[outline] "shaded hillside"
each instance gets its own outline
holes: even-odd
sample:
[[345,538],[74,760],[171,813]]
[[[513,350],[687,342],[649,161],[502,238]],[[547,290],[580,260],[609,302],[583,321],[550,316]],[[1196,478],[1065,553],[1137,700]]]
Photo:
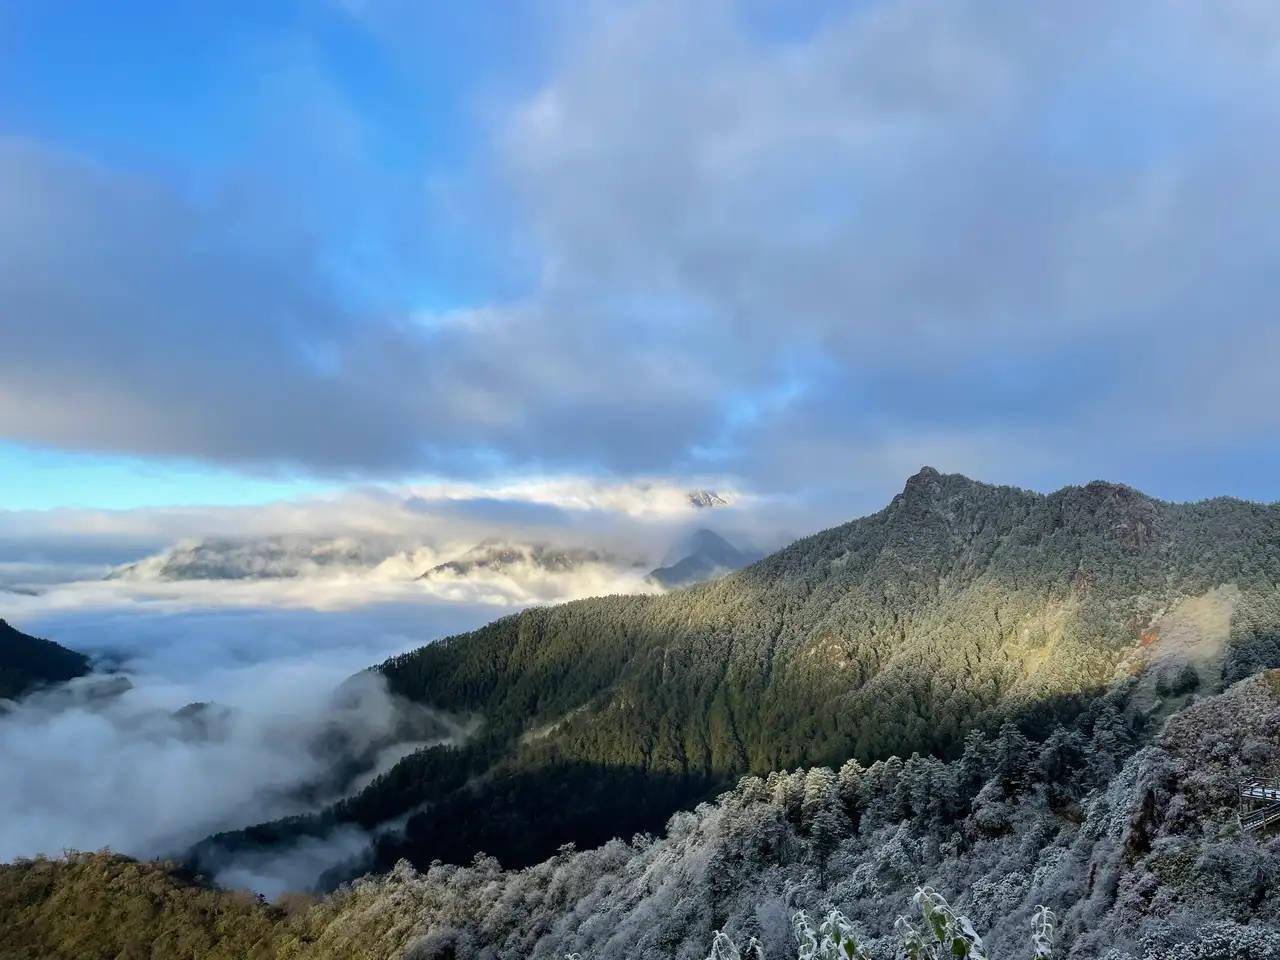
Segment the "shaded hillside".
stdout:
[[[445,852],[460,861],[481,848],[508,863],[528,863],[563,844],[642,829],[740,775],[855,758],[867,763],[895,754],[956,755],[967,730],[1012,718],[1037,737],[1159,652],[1159,670],[1180,670],[1179,653],[1157,640],[1174,625],[1193,632],[1208,684],[1279,660],[1280,508],[1224,499],[1186,505],[1159,502],[1125,487],[1100,482],[1043,495],[924,470],[881,512],[812,536],[724,579],[661,596],[605,597],[531,610],[389,661],[381,667],[395,693],[450,711],[483,717],[483,731],[463,749],[421,752],[327,815],[257,833],[274,841],[350,821],[367,827],[409,814],[405,828],[380,840],[377,864],[387,866],[402,854],[423,865]],[[553,818],[542,816],[562,790],[563,771],[582,771],[619,789],[585,793]],[[1152,685],[1151,704],[1187,697],[1181,681]],[[1214,618],[1184,615],[1189,602],[1217,604]],[[470,811],[462,824],[436,813]]]
[[90,669],[89,658],[50,641],[26,635],[0,619],[0,699],[15,699],[41,686],[62,682],[87,674]]
[[[1028,958],[1027,931],[1039,903],[1056,913],[1054,956],[1066,960],[1251,960],[1280,952],[1280,841],[1243,833],[1235,825],[1235,792],[1241,780],[1280,776],[1280,671],[1243,680],[1224,694],[1188,704],[1157,731],[1131,713],[1132,680],[1095,701],[1081,717],[1036,745],[1007,724],[991,738],[970,734],[958,759],[948,763],[921,756],[749,777],[711,803],[671,818],[664,836],[615,840],[589,851],[562,850],[528,870],[503,870],[493,858],[417,871],[402,861],[387,875],[364,878],[338,894],[283,910],[199,888],[160,865],[138,865],[100,853],[0,869],[0,956],[52,958],[95,956],[450,958],[559,960],[571,952],[586,960],[695,959],[706,957],[717,929],[739,942],[758,937],[766,960],[789,960],[797,955],[791,922],[795,911],[843,910],[873,960],[902,956],[894,924],[916,887],[930,885],[973,920],[993,958]],[[142,950],[167,938],[194,946],[188,953]]]

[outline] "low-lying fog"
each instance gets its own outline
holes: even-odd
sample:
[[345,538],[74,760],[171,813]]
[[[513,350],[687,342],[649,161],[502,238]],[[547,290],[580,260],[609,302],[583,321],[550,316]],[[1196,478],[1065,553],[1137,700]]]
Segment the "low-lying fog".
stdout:
[[[508,610],[490,605],[421,604],[373,604],[350,610],[212,608],[156,611],[144,607],[63,611],[15,620],[16,627],[93,655],[108,671],[27,698],[0,719],[0,767],[6,787],[0,791],[0,859],[105,847],[138,857],[178,855],[205,835],[316,807],[342,788],[326,781],[333,759],[318,747],[320,735],[336,723],[352,750],[378,745],[394,734],[398,707],[372,675],[335,700],[337,687],[364,667],[447,634],[478,625]],[[249,884],[269,895],[311,884],[323,869],[358,851],[363,839],[353,835],[293,852],[287,862],[246,867],[228,864],[225,882]],[[382,769],[422,741],[386,743],[375,758]],[[181,712],[190,703],[212,704]]]
[[[353,490],[336,497],[255,506],[0,512],[0,615],[18,629],[93,656],[97,675],[26,699],[0,716],[0,859],[106,847],[139,857],[178,855],[209,834],[320,806],[359,784],[334,781],[333,730],[370,775],[423,743],[462,734],[438,723],[409,723],[372,676],[335,702],[337,687],[368,665],[529,605],[600,594],[659,590],[646,571],[677,554],[691,530],[709,525],[741,545],[761,547],[791,539],[778,528],[813,526],[783,502],[760,514],[756,499],[720,485],[714,496],[696,484],[555,478],[487,487],[440,483],[400,489]],[[293,849],[211,868],[224,883],[248,885],[267,894],[311,885],[323,870],[367,845],[368,838],[349,831]]]

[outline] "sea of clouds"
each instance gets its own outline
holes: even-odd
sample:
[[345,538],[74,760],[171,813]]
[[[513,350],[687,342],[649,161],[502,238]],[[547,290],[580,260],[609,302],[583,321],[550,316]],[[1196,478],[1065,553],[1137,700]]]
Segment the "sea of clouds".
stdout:
[[[386,657],[479,624],[506,610],[461,604],[374,604],[343,612],[280,608],[100,609],[62,610],[17,621],[17,626],[93,655],[101,669],[90,677],[28,697],[0,717],[0,766],[8,785],[0,794],[0,859],[105,847],[137,857],[181,856],[192,844],[212,833],[311,809],[333,798],[342,785],[329,782],[334,756],[320,746],[326,733],[339,729],[352,750],[373,750],[365,779],[428,741],[395,739],[406,705],[395,702],[375,675],[352,676]],[[309,862],[277,864],[274,872],[259,872],[257,888],[267,894],[310,886],[319,872],[350,853],[344,849],[311,850]],[[188,717],[178,712],[192,703],[212,704]],[[463,734],[445,730],[439,740]]]
[[[466,736],[465,723],[405,724],[406,704],[392,699],[374,674],[350,680],[370,665],[534,603],[648,589],[643,576],[693,524],[748,532],[753,541],[770,536],[751,526],[750,497],[710,514],[690,505],[686,487],[667,483],[603,484],[595,481],[547,480],[488,489],[456,484],[405,489],[349,491],[335,498],[239,508],[0,512],[0,616],[19,629],[85,653],[96,663],[93,676],[35,694],[0,713],[0,767],[8,787],[0,792],[0,859],[105,847],[137,857],[177,857],[212,833],[319,808],[426,743]],[[311,886],[325,869],[359,855],[370,843],[366,834],[350,829],[285,850],[217,864],[216,879],[271,895]],[[243,543],[251,564],[266,538],[286,539],[290,551],[271,577],[167,581],[154,575],[161,559],[179,545],[215,536]],[[556,572],[518,563],[509,569],[418,580],[425,569],[493,539],[591,550],[613,559]],[[317,747],[336,726],[363,763],[360,779],[333,783],[334,756]],[[345,538],[360,547],[354,564],[317,562],[333,553],[327,538]]]

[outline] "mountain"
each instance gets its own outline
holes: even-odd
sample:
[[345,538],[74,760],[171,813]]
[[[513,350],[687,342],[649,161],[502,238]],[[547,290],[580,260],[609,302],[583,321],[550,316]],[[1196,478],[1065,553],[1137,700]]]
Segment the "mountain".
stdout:
[[665,588],[672,589],[713,579],[745,566],[759,559],[759,555],[741,551],[719,535],[710,530],[703,528],[694,532],[682,549],[682,556],[677,562],[651,570],[648,578]]
[[[912,894],[926,886],[935,905],[942,896],[986,942],[984,952],[943,949],[926,930],[927,956],[1058,957],[1074,960],[1242,960],[1280,955],[1280,847],[1272,836],[1242,832],[1237,822],[1239,784],[1280,773],[1280,670],[1243,679],[1224,693],[1185,704],[1159,730],[1133,716],[1127,702],[1131,680],[1096,700],[1077,722],[1035,743],[1007,724],[990,738],[972,734],[953,762],[918,756],[748,777],[710,803],[671,818],[664,835],[612,841],[592,850],[565,848],[527,870],[507,870],[491,857],[415,871],[407,862],[322,898],[292,897],[270,905],[244,893],[211,889],[169,863],[139,863],[105,851],[0,866],[0,954],[61,960],[98,956],[411,960],[488,957],[498,960],[645,960],[704,957],[903,957],[899,917],[913,914]],[[798,951],[799,910],[862,942],[864,950]],[[760,953],[725,946],[757,938]]]
[[483,849],[508,865],[535,864],[569,841],[585,846],[660,827],[671,813],[730,786],[741,776],[856,759],[865,764],[897,755],[959,756],[970,730],[995,730],[1008,720],[1036,739],[1079,716],[1121,679],[1141,675],[1136,712],[1172,711],[1191,695],[1182,674],[1190,666],[1205,692],[1280,660],[1280,508],[1222,498],[1188,505],[1162,502],[1120,485],[1098,482],[1045,495],[924,469],[882,511],[804,539],[722,579],[659,596],[609,596],[532,609],[393,659],[377,668],[399,696],[482,723],[466,745],[414,753],[358,794],[313,817],[212,838],[197,855],[292,843],[346,826],[398,825],[379,836],[373,861],[351,865],[349,873],[389,868],[402,856],[423,867],[436,858],[461,864]]
[[487,540],[475,546],[458,558],[432,567],[418,578],[424,580],[435,580],[445,578],[465,578],[479,574],[509,574],[531,570],[549,574],[566,574],[590,565],[620,566],[623,562],[605,552],[575,547],[562,548],[541,544],[514,543],[496,540]]
[[182,543],[151,557],[117,568],[108,574],[108,579],[159,581],[288,579],[317,575],[367,571],[392,555],[392,548],[348,538],[270,537],[250,540],[217,538]]
[[1028,956],[1031,930],[1072,960],[1231,960],[1280,952],[1280,848],[1271,837],[1243,831],[1237,817],[1241,782],[1280,778],[1280,670],[1280,591],[1280,508],[1227,499],[1172,505],[1108,482],[1038,494],[921,470],[883,511],[805,539],[721,580],[658,596],[605,597],[527,611],[392,660],[376,668],[401,696],[480,724],[464,745],[421,750],[328,810],[209,839],[190,858],[307,854],[339,831],[368,830],[375,855],[331,874],[330,883],[370,868],[381,871],[327,897],[269,905],[202,886],[175,865],[139,864],[104,852],[0,868],[0,953],[55,957],[168,949],[173,955],[410,958],[466,957],[609,960],[735,955],[715,933],[760,939],[769,960],[795,957],[794,911],[843,910],[872,957],[901,955],[894,917],[910,913],[912,891],[930,886],[984,933],[992,957]]
[[87,656],[63,647],[51,641],[30,636],[19,631],[0,618],[0,699],[15,699],[41,686],[64,682],[90,673],[90,662]]
[[439,550],[422,544],[376,537],[364,538],[269,537],[257,539],[213,539],[185,542],[154,555],[112,570],[106,579],[148,583],[183,581],[226,581],[244,583],[265,581],[332,580],[410,583],[415,580],[450,598],[509,603],[548,602],[576,597],[644,589],[642,561],[628,561],[605,552],[582,547],[486,540],[444,563]]
[[729,500],[714,490],[699,489],[688,492],[688,500],[694,508],[711,508],[729,505]]
[[643,561],[625,559],[605,551],[582,547],[487,539],[450,560],[432,566],[416,578],[427,590],[456,599],[476,598],[518,605],[554,602],[580,597],[632,592],[646,589]]

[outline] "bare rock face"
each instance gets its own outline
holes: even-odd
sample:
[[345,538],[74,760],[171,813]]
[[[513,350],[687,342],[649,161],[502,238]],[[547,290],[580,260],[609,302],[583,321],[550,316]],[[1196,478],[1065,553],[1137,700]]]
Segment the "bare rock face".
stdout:
[[1087,498],[1106,533],[1127,548],[1138,550],[1155,543],[1159,534],[1159,515],[1158,502],[1124,485],[1095,481],[1083,488]]

